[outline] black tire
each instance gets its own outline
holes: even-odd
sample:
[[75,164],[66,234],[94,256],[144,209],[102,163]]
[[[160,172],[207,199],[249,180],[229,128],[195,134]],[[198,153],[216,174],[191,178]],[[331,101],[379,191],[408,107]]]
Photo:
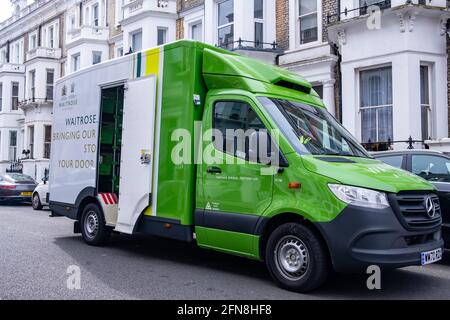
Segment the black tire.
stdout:
[[40,200],[39,194],[37,192],[33,194],[32,201],[32,206],[34,210],[42,210],[43,208],[43,206]]
[[87,244],[95,246],[100,246],[104,244],[109,240],[111,233],[112,229],[105,224],[105,220],[102,212],[98,205],[94,204],[89,204],[83,209],[82,217],[80,222],[81,232],[84,240]]
[[304,225],[297,223],[286,223],[276,228],[270,235],[267,241],[265,255],[265,259],[268,270],[275,282],[281,287],[288,290],[298,292],[306,292],[314,290],[324,283],[330,271],[330,265],[328,251],[319,236],[313,231]]

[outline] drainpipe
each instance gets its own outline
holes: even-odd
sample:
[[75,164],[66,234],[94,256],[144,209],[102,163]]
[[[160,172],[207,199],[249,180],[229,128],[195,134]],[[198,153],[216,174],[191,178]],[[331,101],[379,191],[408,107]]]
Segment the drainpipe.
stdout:
[[6,43],[6,62],[9,63],[10,61],[10,43],[9,39]]
[[41,37],[42,29],[42,25],[39,25],[38,29],[37,42],[37,46],[40,47],[41,47]]
[[80,28],[83,24],[83,5],[81,1],[79,4],[79,19],[80,25],[79,24]]

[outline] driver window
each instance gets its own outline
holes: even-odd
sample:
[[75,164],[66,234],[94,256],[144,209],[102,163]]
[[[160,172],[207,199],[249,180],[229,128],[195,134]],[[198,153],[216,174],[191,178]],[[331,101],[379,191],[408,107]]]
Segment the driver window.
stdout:
[[237,101],[221,101],[215,103],[213,110],[213,129],[217,130],[221,133],[221,137],[215,137],[214,142],[215,148],[222,152],[230,154],[236,157],[248,160],[249,158],[249,142],[252,132],[267,131],[267,130],[262,121],[248,103]]
[[443,157],[426,155],[412,155],[412,172],[428,180],[435,181],[450,181],[450,160]]

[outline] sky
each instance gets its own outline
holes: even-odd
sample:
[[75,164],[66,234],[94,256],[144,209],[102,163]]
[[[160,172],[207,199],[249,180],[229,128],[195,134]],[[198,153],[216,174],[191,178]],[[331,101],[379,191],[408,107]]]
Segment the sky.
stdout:
[[[11,17],[13,10],[10,0],[0,0],[0,22],[2,22],[10,17]],[[28,0],[28,4],[29,4],[35,1],[33,0]]]

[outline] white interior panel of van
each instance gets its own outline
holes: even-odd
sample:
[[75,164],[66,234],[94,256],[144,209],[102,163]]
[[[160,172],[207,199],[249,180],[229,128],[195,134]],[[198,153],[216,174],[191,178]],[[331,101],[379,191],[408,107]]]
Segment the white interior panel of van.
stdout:
[[149,206],[152,189],[153,148],[154,136],[154,128],[156,97],[156,81],[155,76],[130,81],[125,91],[121,157],[120,171],[119,196],[119,208],[117,224],[115,230],[123,233],[132,234],[135,225],[141,213]]

